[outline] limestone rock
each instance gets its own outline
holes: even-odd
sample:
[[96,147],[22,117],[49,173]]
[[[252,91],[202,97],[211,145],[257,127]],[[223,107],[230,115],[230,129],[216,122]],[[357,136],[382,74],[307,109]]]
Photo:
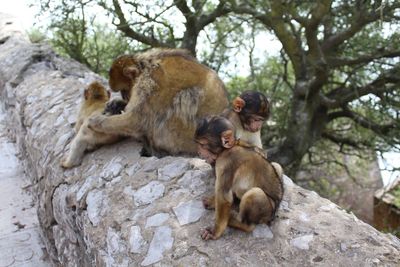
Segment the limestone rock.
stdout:
[[269,226],[262,224],[258,225],[257,225],[255,229],[254,229],[252,233],[253,237],[258,238],[262,238],[271,239],[273,238],[273,234]]
[[194,222],[198,221],[205,212],[205,210],[201,201],[188,201],[190,202],[180,203],[177,207],[173,208],[175,214],[181,226],[184,225]]
[[164,194],[165,186],[161,183],[157,181],[151,181],[150,183],[136,191],[134,194],[134,201],[136,206],[140,206],[152,203],[155,200],[159,198]]
[[200,230],[213,225],[214,211],[203,210],[200,198],[212,194],[214,181],[211,167],[201,159],[140,157],[141,144],[128,139],[116,144],[105,146],[85,155],[82,165],[70,170],[63,170],[59,165],[60,159],[69,150],[69,143],[74,133],[72,124],[81,99],[81,89],[94,80],[104,80],[74,60],[60,58],[46,44],[31,44],[23,33],[4,25],[0,16],[0,100],[7,113],[7,125],[16,142],[26,171],[34,185],[33,191],[38,207],[38,215],[46,248],[55,266],[136,266],[141,265],[174,266],[309,266],[318,263],[323,266],[397,266],[400,261],[400,242],[395,236],[381,233],[317,194],[299,187],[288,177],[284,176],[285,193],[276,218],[270,226],[258,225],[252,234],[228,228],[219,240],[205,242],[199,237]]
[[161,226],[156,229],[154,236],[150,244],[148,252],[146,257],[141,264],[143,266],[147,266],[151,264],[153,264],[161,260],[164,256],[164,252],[172,248],[173,242],[174,240],[172,236],[172,231],[170,227],[166,226]]
[[182,160],[178,160],[163,167],[158,170],[158,179],[165,181],[167,181],[180,176],[184,174],[187,169],[188,171],[189,165],[188,160],[184,159]]
[[169,219],[169,214],[167,213],[159,213],[149,217],[148,216],[145,227],[146,228],[157,226],[160,226],[166,221]]
[[293,246],[299,249],[304,250],[308,250],[309,248],[309,244],[313,239],[313,235],[306,235],[298,237],[297,237],[291,240],[290,243]]
[[141,252],[143,247],[146,243],[141,234],[139,226],[132,226],[130,229],[129,243],[130,245],[130,252],[135,253],[139,253]]

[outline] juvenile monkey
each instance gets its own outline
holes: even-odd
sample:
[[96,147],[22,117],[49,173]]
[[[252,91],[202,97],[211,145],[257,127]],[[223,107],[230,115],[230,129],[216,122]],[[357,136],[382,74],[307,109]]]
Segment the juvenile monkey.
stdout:
[[117,135],[111,135],[93,131],[88,126],[88,119],[92,116],[100,114],[105,110],[106,104],[110,97],[110,93],[105,89],[103,85],[98,82],[92,82],[84,91],[84,98],[79,111],[77,122],[75,126],[75,130],[76,134],[71,143],[69,153],[61,162],[61,166],[65,168],[70,168],[80,164],[85,151],[94,149],[96,146],[100,145],[113,143],[121,139],[121,137]]
[[96,131],[109,134],[126,135],[131,136],[144,143],[149,154],[158,156],[183,154],[190,155],[196,155],[196,145],[193,138],[197,120],[207,115],[220,114],[228,105],[227,93],[221,80],[214,71],[199,63],[187,50],[179,49],[153,49],[141,54],[120,56],[112,64],[109,74],[109,84],[111,89],[116,92],[120,92],[124,100],[129,101],[123,114],[112,116],[93,116],[89,123],[90,127]]
[[227,118],[232,122],[236,129],[236,138],[248,144],[262,149],[261,133],[261,129],[264,121],[268,119],[270,112],[270,105],[266,96],[260,92],[252,91],[246,91],[232,101],[232,109],[227,109],[223,112],[223,116]]
[[120,98],[116,98],[107,102],[105,106],[104,110],[102,114],[105,115],[109,115],[107,116],[113,115],[122,114],[128,102]]
[[[238,145],[235,139],[235,127],[229,120],[221,116],[212,116],[204,119],[199,123],[195,133],[195,140],[198,145],[198,154],[210,164],[214,164],[216,177],[215,186],[215,196],[209,198],[211,208],[215,207],[215,226],[202,231],[201,236],[204,240],[217,239],[222,235],[227,226],[230,226],[248,232],[252,231],[257,223],[268,223],[273,220],[276,211],[283,196],[282,168],[276,163],[272,164],[261,155],[251,148]],[[239,200],[239,211],[237,212],[231,209],[235,200]]]

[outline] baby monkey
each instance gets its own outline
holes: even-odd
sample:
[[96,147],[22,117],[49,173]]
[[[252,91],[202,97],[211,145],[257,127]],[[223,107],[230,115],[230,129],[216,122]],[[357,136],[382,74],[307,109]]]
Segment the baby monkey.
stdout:
[[[204,240],[217,239],[222,235],[227,226],[230,226],[248,232],[252,231],[257,223],[268,223],[273,220],[276,211],[283,196],[282,167],[276,163],[271,163],[264,157],[253,149],[246,146],[241,146],[235,138],[235,127],[229,120],[221,116],[213,116],[203,119],[198,125],[195,134],[195,140],[198,145],[198,154],[210,164],[215,165],[215,196],[208,198],[207,208],[215,208],[215,224],[213,228],[208,228],[201,232],[201,236]],[[239,201],[239,208],[238,212],[232,209],[233,203]]]
[[236,129],[236,138],[241,140],[242,142],[262,149],[261,133],[261,129],[264,121],[268,119],[270,112],[270,105],[266,96],[260,92],[252,91],[246,91],[232,101],[232,108],[224,111],[223,116],[227,118],[232,122]]
[[127,101],[126,101],[121,98],[116,98],[107,102],[103,112],[102,114],[105,115],[115,115],[122,114],[127,104]]
[[115,143],[117,141],[121,139],[121,136],[106,134],[91,130],[88,126],[88,119],[92,116],[102,114],[103,112],[107,112],[107,114],[117,114],[121,112],[122,104],[117,107],[105,107],[110,98],[110,92],[107,91],[103,85],[98,82],[92,82],[84,91],[84,98],[79,111],[77,122],[75,126],[75,132],[76,134],[71,143],[69,153],[61,162],[61,166],[65,168],[70,168],[79,165],[81,162],[85,151],[91,151],[99,145]]

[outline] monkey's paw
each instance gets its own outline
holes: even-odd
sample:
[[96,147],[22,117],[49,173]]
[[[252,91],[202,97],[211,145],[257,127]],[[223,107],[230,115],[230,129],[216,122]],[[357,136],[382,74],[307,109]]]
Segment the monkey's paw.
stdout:
[[67,169],[75,167],[81,164],[81,161],[77,158],[74,160],[70,158],[72,157],[66,156],[60,161],[60,166],[65,169]]
[[211,210],[215,209],[214,197],[204,197],[202,200],[203,205],[205,209]]
[[65,169],[72,168],[73,166],[73,165],[70,161],[69,162],[67,158],[63,158],[60,162],[60,166]]
[[207,227],[207,228],[201,231],[201,237],[202,239],[207,241],[208,240],[212,239],[213,240],[217,239],[217,238],[214,233],[215,233],[213,228],[211,227]]
[[97,115],[99,116],[94,116],[89,118],[88,121],[88,128],[95,131],[101,131],[103,123],[106,118],[106,116],[104,115]]

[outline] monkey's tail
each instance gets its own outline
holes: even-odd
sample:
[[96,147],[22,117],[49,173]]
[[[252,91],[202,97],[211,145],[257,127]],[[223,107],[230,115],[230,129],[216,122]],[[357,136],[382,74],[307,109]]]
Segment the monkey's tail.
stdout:
[[267,193],[266,193],[269,198],[272,199],[275,205],[272,216],[272,218],[274,218],[276,214],[276,212],[279,207],[281,201],[283,197],[284,192],[283,179],[282,180],[283,174],[283,169],[280,164],[276,162],[272,162],[268,160],[270,163],[276,174],[278,178],[278,182],[280,186],[281,190],[281,195],[280,197],[276,196],[272,196]]
[[279,178],[282,178],[283,174],[283,169],[280,164],[275,162],[271,162],[271,164]]

